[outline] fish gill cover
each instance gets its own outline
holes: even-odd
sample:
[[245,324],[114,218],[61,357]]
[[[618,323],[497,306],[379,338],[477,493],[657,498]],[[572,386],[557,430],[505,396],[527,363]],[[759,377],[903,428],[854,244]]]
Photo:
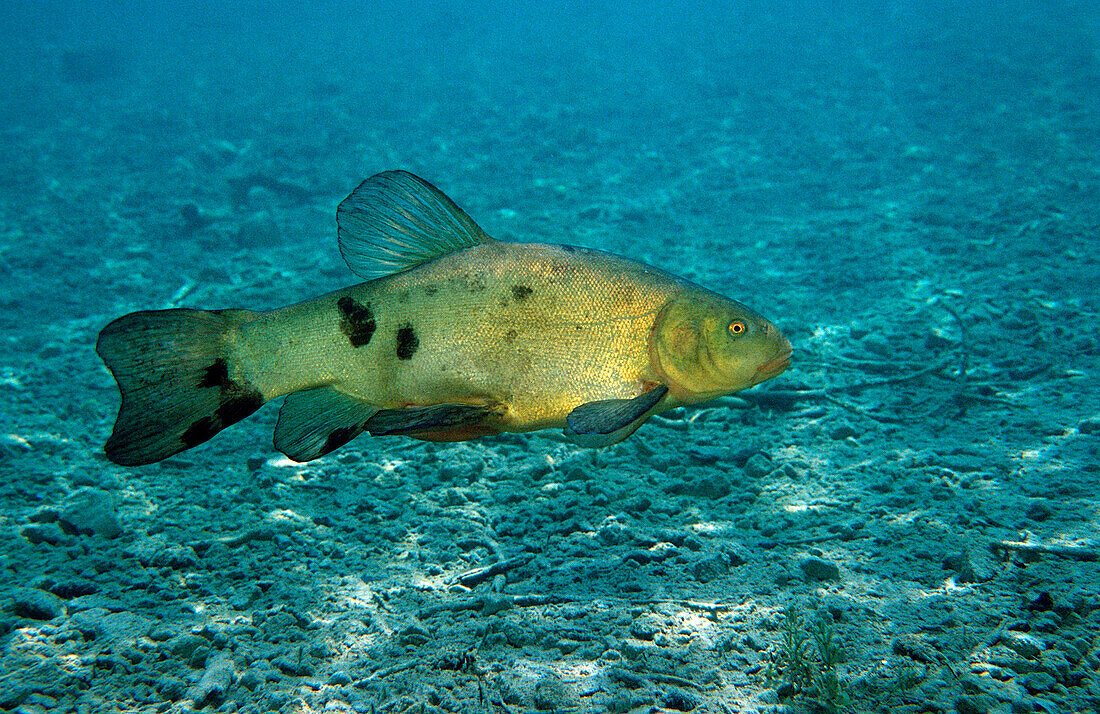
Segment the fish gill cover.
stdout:
[[[1100,696],[1097,452],[1100,429],[1098,288],[1100,21],[1095,3],[686,3],[658,9],[653,3],[107,3],[9,2],[1,10],[0,252],[4,362],[0,366],[0,553],[0,708],[30,711],[641,711],[1090,711]],[[743,301],[771,319],[794,344],[792,367],[776,379],[716,402],[662,413],[622,443],[596,450],[535,434],[505,434],[459,443],[422,443],[398,435],[356,439],[323,458],[297,465],[268,446],[279,410],[269,405],[202,446],[139,469],[115,466],[101,452],[119,403],[113,380],[94,352],[96,336],[115,316],[142,309],[277,308],[355,283],[337,248],[336,207],[364,178],[399,167],[440,185],[496,240],[606,250]],[[333,312],[333,340],[384,343],[398,366],[430,349],[413,319],[387,327],[373,300]],[[211,356],[191,380],[235,397],[237,417],[251,388]]]

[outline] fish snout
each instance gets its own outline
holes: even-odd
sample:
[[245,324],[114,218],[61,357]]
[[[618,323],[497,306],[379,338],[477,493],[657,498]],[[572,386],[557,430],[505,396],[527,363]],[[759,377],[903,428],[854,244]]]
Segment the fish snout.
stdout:
[[790,365],[793,348],[789,340],[770,322],[766,324],[765,339],[772,346],[770,358],[758,367],[754,376],[754,382],[759,383],[775,377],[785,371]]

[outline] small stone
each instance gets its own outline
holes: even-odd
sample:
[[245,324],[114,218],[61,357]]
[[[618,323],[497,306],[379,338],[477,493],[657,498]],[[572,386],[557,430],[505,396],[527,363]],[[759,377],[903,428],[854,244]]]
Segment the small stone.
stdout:
[[662,697],[661,701],[664,706],[674,710],[686,712],[694,710],[699,706],[700,702],[699,698],[695,695],[685,690],[673,687],[668,690]]
[[625,524],[613,518],[609,518],[602,524],[597,532],[597,539],[606,546],[626,544],[633,538],[630,530]]
[[66,537],[60,527],[53,523],[39,524],[33,523],[25,526],[20,530],[21,535],[32,544],[41,544],[56,545],[65,541]]
[[534,704],[537,709],[548,711],[568,711],[575,708],[575,696],[570,686],[554,673],[550,672],[540,677],[535,683],[534,690]]
[[198,562],[198,556],[191,547],[168,543],[163,537],[146,536],[140,538],[126,549],[126,553],[136,558],[144,565],[148,567],[169,567],[175,569],[185,569],[195,566]]
[[122,642],[136,640],[147,635],[155,622],[151,619],[132,612],[123,611],[108,614],[98,619],[95,630],[97,640]]
[[757,453],[747,460],[743,468],[745,475],[751,479],[760,479],[775,469],[773,462],[763,453]]
[[730,565],[729,558],[723,553],[719,553],[708,557],[703,558],[695,562],[692,566],[692,572],[696,580],[706,583],[719,578],[728,573]]
[[640,640],[652,640],[657,633],[661,632],[663,628],[661,620],[658,616],[651,614],[647,614],[639,617],[632,622],[631,627],[631,633]]
[[807,580],[816,581],[821,581],[838,580],[841,578],[839,567],[835,564],[818,557],[810,556],[801,560],[799,564]]
[[487,616],[511,609],[514,605],[511,596],[495,592],[487,592],[481,599],[481,610],[482,614]]
[[220,700],[228,689],[235,673],[235,669],[232,658],[223,654],[218,654],[210,659],[199,682],[187,690],[186,697],[200,704],[210,700]]
[[308,659],[300,658],[296,655],[292,656],[283,655],[272,660],[273,666],[281,672],[288,675],[295,676],[312,676],[314,672],[314,668]]
[[944,564],[946,568],[955,572],[959,582],[968,583],[975,583],[988,581],[996,575],[996,566],[992,559],[991,551],[987,548],[975,546],[953,555],[945,559]]
[[11,604],[11,612],[20,617],[43,621],[49,621],[65,614],[65,603],[61,598],[48,592],[34,588],[15,588],[12,593]]
[[61,528],[73,534],[87,535],[92,534],[106,538],[115,538],[122,534],[123,530],[116,513],[115,498],[110,494],[97,488],[81,488],[70,494],[62,504],[58,518]]
[[350,684],[352,682],[352,678],[345,671],[337,670],[328,677],[327,682],[329,685],[338,686],[342,686]]
[[1008,630],[1002,635],[1001,640],[1006,646],[1014,651],[1021,656],[1029,659],[1037,657],[1044,648],[1041,641],[1032,635],[1023,632],[1019,632]]
[[162,675],[156,682],[155,687],[157,691],[169,701],[178,701],[184,697],[187,691],[187,685],[185,681],[177,677],[169,675]]
[[1029,675],[1024,678],[1023,683],[1026,689],[1032,694],[1047,691],[1056,684],[1057,680],[1052,675],[1047,672],[1037,672]]
[[1042,522],[1050,518],[1054,512],[1052,507],[1047,499],[1037,499],[1028,506],[1025,516],[1033,521]]
[[955,702],[955,707],[958,714],[992,714],[996,707],[996,703],[991,697],[983,695],[968,695],[957,698]]
[[190,661],[197,650],[209,648],[210,642],[202,637],[189,633],[185,633],[177,636],[168,641],[164,646],[173,655],[185,661]]
[[848,422],[842,421],[832,427],[829,432],[831,438],[839,441],[859,436],[861,432]]

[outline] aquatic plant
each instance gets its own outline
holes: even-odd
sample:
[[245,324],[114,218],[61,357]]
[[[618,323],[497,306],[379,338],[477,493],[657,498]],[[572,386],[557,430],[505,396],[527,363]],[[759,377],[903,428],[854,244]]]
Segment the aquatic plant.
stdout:
[[843,659],[843,650],[837,641],[831,620],[820,616],[808,625],[797,607],[791,606],[785,610],[782,639],[767,672],[769,682],[779,682],[780,695],[802,699],[826,712],[841,712],[847,710],[851,700],[836,670],[837,666]]

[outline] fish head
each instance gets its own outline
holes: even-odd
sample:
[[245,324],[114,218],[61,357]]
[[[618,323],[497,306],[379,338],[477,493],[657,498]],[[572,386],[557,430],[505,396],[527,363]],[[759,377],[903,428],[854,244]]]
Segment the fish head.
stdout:
[[781,374],[790,364],[791,344],[774,324],[740,303],[712,294],[699,295],[687,294],[672,299],[663,307],[654,324],[650,347],[651,364],[678,400],[686,404],[704,401],[753,386]]

